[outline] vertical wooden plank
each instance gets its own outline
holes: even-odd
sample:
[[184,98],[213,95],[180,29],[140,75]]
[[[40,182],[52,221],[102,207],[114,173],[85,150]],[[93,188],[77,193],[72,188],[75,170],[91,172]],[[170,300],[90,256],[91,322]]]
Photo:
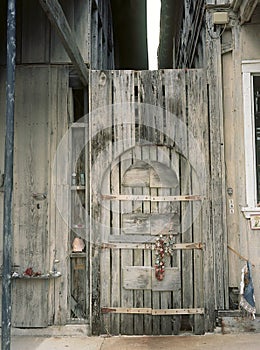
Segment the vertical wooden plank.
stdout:
[[[175,166],[180,177],[180,186],[177,190],[183,195],[191,193],[191,189],[189,186],[189,164],[185,157],[187,154],[188,147],[187,140],[187,129],[182,126],[186,124],[186,98],[185,75],[185,71],[177,70],[169,71],[165,70],[164,74],[165,86],[165,108],[171,114],[167,115],[167,120],[168,130],[173,129],[174,136],[172,140],[176,142],[176,149],[172,149],[172,162],[174,162],[174,157],[176,157]],[[193,307],[193,284],[192,251],[185,250],[178,254],[177,262],[182,274],[182,292],[173,295],[173,307],[181,307],[188,308]],[[189,223],[191,220],[189,213],[190,203],[183,203],[179,207],[181,215],[181,237],[177,238],[176,242],[192,242],[192,232]],[[174,334],[178,334],[180,330],[181,316],[176,315],[173,319],[173,330]],[[170,121],[174,118],[179,118],[181,126],[175,124]],[[177,157],[178,153],[175,151],[179,151],[179,163],[177,166]],[[181,266],[179,260],[181,257]]]
[[[1,124],[0,133],[0,265],[3,266],[3,228],[4,206],[4,177],[3,177],[5,166],[4,167],[5,160],[4,162],[5,154],[5,132],[6,126],[5,128],[6,120],[5,122],[6,116],[6,103],[0,103],[0,126]],[[6,77],[6,70],[2,68],[0,70],[0,101],[5,101],[6,95],[6,83],[5,85]],[[0,307],[2,311],[2,290],[0,293]],[[5,19],[6,24],[6,16],[7,10],[5,12]],[[2,17],[3,13],[1,12],[0,16]],[[0,33],[0,37],[2,38],[2,33]],[[3,6],[5,10],[6,10],[6,6]],[[3,22],[0,23],[3,25]],[[15,258],[14,261],[15,264]],[[5,32],[6,34],[6,29]]]
[[[158,83],[157,87],[158,91],[157,98],[158,99],[157,104],[162,107],[165,107],[165,96],[162,94],[165,93],[165,86],[163,89],[164,81],[164,71],[158,71]],[[170,167],[170,153],[168,147],[159,146],[158,149],[157,161],[163,165]],[[172,293],[168,291],[160,292],[160,305],[162,309],[168,309],[172,308]],[[172,334],[172,321],[171,317],[167,316],[161,316],[161,334]],[[163,112],[158,121],[159,127],[163,132],[163,134],[160,133],[157,137],[160,139],[160,144],[164,144],[165,135],[169,131],[164,129],[164,122],[167,115]],[[162,202],[158,204],[159,213],[163,214],[170,211],[169,204],[170,203]],[[171,195],[171,189],[169,188],[158,188],[158,196]],[[171,262],[172,260],[170,256],[165,256],[165,260],[166,266],[171,266]]]
[[[110,318],[103,315],[101,325],[100,306],[108,307],[111,301],[110,296],[111,292],[110,277],[110,250],[100,250],[99,246],[104,239],[105,241],[110,233],[110,216],[109,209],[102,213],[103,204],[100,199],[101,185],[104,179],[104,191],[110,189],[110,177],[109,177],[111,157],[111,147],[112,135],[111,131],[112,121],[112,112],[111,108],[112,98],[112,86],[111,73],[107,72],[97,72],[93,71],[91,75],[91,83],[93,87],[91,91],[91,101],[90,108],[92,112],[90,121],[91,125],[90,131],[91,135],[90,174],[90,188],[91,194],[90,198],[91,206],[91,210],[90,214],[91,220],[90,253],[92,254],[90,262],[91,287],[91,308],[90,312],[92,313],[91,322],[92,333],[96,335],[110,327]],[[103,107],[103,113],[95,109]],[[105,128],[106,123],[111,127]],[[104,114],[106,119],[103,124]],[[108,173],[104,174],[107,169]]]
[[[158,102],[157,96],[158,78],[158,74],[153,71],[142,71],[140,74],[140,99],[142,102],[156,106]],[[155,138],[156,122],[157,120],[156,115],[146,115],[149,113],[145,113],[145,115],[140,115],[139,119],[142,124],[146,125],[150,125],[153,127],[151,128],[140,127],[140,139],[146,142],[156,142]],[[153,335],[159,335],[161,332],[160,322],[161,316],[152,316],[152,329]],[[152,305],[151,305],[153,309],[160,309],[160,292],[152,292]],[[149,161],[157,161],[157,147],[151,146],[149,150]],[[151,213],[158,213],[159,211],[158,203],[154,202],[151,202],[150,209]],[[157,196],[159,191],[155,188],[150,188],[150,196]],[[155,255],[153,251],[152,256],[152,263],[154,264],[155,259]]]
[[[52,238],[55,237],[54,249],[50,250],[50,264],[53,268],[54,259],[57,259],[61,262],[57,265],[57,269],[61,272],[62,276],[61,278],[55,280],[55,315],[54,322],[57,324],[64,324],[67,320],[69,316],[68,305],[68,295],[69,285],[68,281],[69,277],[69,263],[68,259],[69,253],[69,247],[68,243],[69,239],[69,229],[59,210],[63,213],[69,213],[69,198],[70,182],[68,177],[69,175],[69,152],[65,157],[63,162],[59,166],[56,174],[59,181],[59,185],[56,189],[56,196],[55,200],[62,204],[61,208],[56,208],[56,202],[54,203],[56,212],[55,219],[55,232],[52,231]],[[50,100],[50,107],[51,111],[48,117],[56,120],[56,125],[54,130],[50,130],[50,134],[56,130],[57,135],[53,141],[56,142],[56,149],[54,143],[51,149],[55,154],[51,154],[51,162],[53,162],[54,157],[61,140],[66,133],[68,129],[67,98],[68,98],[68,70],[64,67],[51,69],[50,84],[53,88]],[[68,137],[66,141],[68,148]]]
[[[124,105],[124,103],[134,102],[134,76],[133,72],[121,71],[114,71],[114,103],[119,104],[114,111],[114,125],[115,139],[120,147],[121,177],[119,182],[122,183],[123,176],[128,167],[132,164],[133,153],[131,149],[135,142],[135,137],[134,133],[135,121],[134,107],[131,105]],[[121,315],[121,334],[125,334],[130,335],[134,334],[134,315]],[[130,307],[133,305],[134,299],[133,291],[124,289],[121,283],[121,307]],[[132,265],[133,259],[133,250],[121,250],[121,282],[122,280],[122,269],[126,266]],[[132,202],[126,202],[121,204],[121,215],[125,212],[132,212]],[[120,188],[121,194],[128,194],[132,193],[131,188],[125,187],[121,184]]]
[[[134,315],[134,334],[137,335],[142,335],[144,331],[143,326],[144,316],[142,315]],[[138,308],[142,308],[143,306],[143,291],[141,290],[138,290],[134,291],[134,307]],[[143,251],[141,250],[135,250],[134,253],[134,260],[133,262],[134,266],[142,266],[143,264]],[[141,147],[136,145],[133,151],[133,163],[137,160],[142,160]],[[137,202],[136,201],[133,205],[133,211],[135,212],[139,210],[141,204],[142,212],[143,210],[141,203]],[[143,191],[141,187],[137,188],[133,188],[133,194],[143,194]]]
[[[206,132],[207,112],[207,92],[205,84],[205,76],[203,71],[194,70],[187,72],[186,76],[187,80],[188,106],[188,118],[189,128],[197,144],[200,148],[204,158],[205,151],[204,144],[204,133]],[[203,282],[204,278],[203,273],[204,269],[203,264],[203,251],[195,250],[193,255],[194,265],[194,307],[204,307],[204,287]],[[189,158],[193,166],[191,174],[192,175],[191,182],[192,192],[195,193],[201,192],[204,188],[203,179],[200,178],[198,170],[206,166],[205,161],[201,162],[197,160],[197,153],[190,137],[189,142],[190,147],[189,154]],[[201,202],[193,202],[193,240],[200,243],[202,240],[202,221]],[[194,315],[194,334],[204,334],[205,330],[204,319],[204,315]],[[197,86],[196,90],[193,86]]]
[[[153,327],[152,329],[153,323],[153,316],[149,315],[144,315],[144,334],[150,335],[153,334]],[[154,261],[152,255],[152,251],[148,250],[144,250],[144,266],[154,266]],[[144,290],[144,307],[149,308],[153,307],[152,306],[152,291],[148,290]],[[142,159],[145,160],[149,160],[150,156],[150,147],[148,146],[142,146]],[[146,200],[143,204],[143,212],[146,213],[150,213],[151,211],[151,203],[147,201]],[[150,188],[148,187],[144,187],[143,190],[143,194],[146,195],[150,195]],[[151,272],[154,273],[154,271]]]
[[[120,307],[121,292],[121,288],[120,283],[121,283],[120,274],[121,269],[120,266],[120,250],[111,250],[111,257],[112,261],[111,272],[111,307]],[[120,224],[121,226],[120,217],[121,219],[120,210],[120,201],[112,201],[111,205],[112,217],[111,226],[112,224],[112,234],[117,236],[120,232]],[[120,194],[120,164],[115,159],[113,154],[114,162],[111,173],[111,190],[112,194]],[[110,331],[112,334],[119,335],[120,333],[120,314],[115,315],[111,315],[111,327]],[[113,148],[116,147],[118,151],[118,148],[114,144]]]
[[[125,315],[121,314],[121,334],[132,335],[134,334],[134,315]],[[133,290],[125,290],[121,284],[121,307],[131,307],[134,302]],[[128,249],[121,249],[121,272],[127,266],[133,266],[133,251]],[[126,170],[132,163],[132,151],[128,151],[130,152],[125,153],[120,157],[121,165],[121,174],[123,174]],[[132,202],[125,202],[121,204],[121,214],[125,212],[132,212]],[[121,194],[132,194],[132,189],[128,187],[121,187]],[[121,179],[122,182],[122,176]]]
[[[140,104],[142,97],[142,90],[141,83],[140,72],[135,74],[135,101]],[[143,334],[151,335],[153,331],[152,326],[152,315],[143,315]],[[136,129],[136,138],[137,142],[141,142],[142,132],[142,129],[140,125],[142,121],[143,116],[141,115],[142,111],[138,108],[136,111],[136,122],[139,126]],[[143,295],[143,307],[148,308],[152,307],[152,290],[144,290]],[[143,255],[143,266],[149,266],[153,265],[152,256],[152,252],[149,250],[144,250]],[[142,152],[139,155],[143,161],[149,161],[150,156],[149,154],[150,150],[150,146],[142,146],[140,150]],[[148,214],[150,213],[150,202],[144,201],[142,205],[142,209],[143,213]],[[142,190],[143,195],[150,195],[150,187],[143,187]]]
[[[0,122],[1,126],[0,131],[0,236],[2,239],[3,235],[3,209],[4,195],[3,188],[4,182],[3,184],[4,177],[3,179],[4,169],[4,163],[5,141],[5,115],[6,111],[5,103],[1,103],[0,106]],[[2,67],[0,70],[0,100],[4,102],[5,96],[5,85],[4,83],[6,79],[6,72]],[[2,261],[3,241],[1,238],[0,247],[1,260],[0,264],[2,265]]]
[[[49,246],[49,256],[50,258],[49,265],[51,271],[53,268],[53,263],[56,258],[57,260],[56,251],[56,201],[51,181],[49,181],[48,188],[49,197],[48,210],[48,228],[50,233]],[[49,120],[48,124],[49,128],[48,133],[49,133],[48,146],[49,159],[52,161],[54,160],[54,156],[57,149],[57,141],[58,137],[57,132],[57,121],[54,117],[53,113],[56,113],[56,107],[54,103],[49,103],[48,109]],[[49,298],[48,302],[49,308],[48,313],[48,317],[50,324],[55,323],[55,316],[56,308],[55,301],[56,293],[55,288],[57,284],[55,280],[52,280],[49,287]],[[51,165],[48,172],[49,179],[56,179],[56,172],[54,175],[54,170]],[[57,82],[57,71],[55,68],[50,76],[50,82],[55,81],[54,76]],[[52,84],[50,83],[48,88],[49,92],[49,96],[52,96]]]
[[[116,125],[121,122],[121,116],[114,112],[112,123],[113,124],[114,140],[112,147],[113,162],[113,166],[111,174],[111,189],[112,193],[120,194],[121,190],[121,182],[122,172],[120,160],[120,155],[123,151],[122,146],[122,136],[120,128]],[[121,254],[120,250],[111,250],[111,258],[112,262],[111,271],[111,306],[120,307],[122,302],[121,289]],[[113,235],[121,235],[121,205],[119,201],[113,201],[111,204],[112,216],[112,220],[111,222]],[[124,86],[121,86],[121,78],[118,71],[117,73],[113,72],[111,77],[112,81],[113,101],[117,100],[119,103],[120,85],[124,91]],[[116,315],[111,315],[111,324],[110,333],[117,335],[121,332],[121,325],[120,314]]]
[[[162,316],[161,319],[161,334],[172,334],[172,322],[171,317],[167,316]],[[169,153],[169,149],[166,147],[160,147],[158,151],[158,162],[170,166],[169,158],[170,154]],[[172,308],[172,297],[171,292],[161,292],[160,299],[161,297],[161,308],[164,309],[168,309]],[[159,203],[159,213],[167,213],[169,209],[169,203],[164,202],[160,202],[162,203]],[[159,196],[170,195],[171,190],[168,188],[159,188],[158,190],[158,194]],[[170,267],[171,263],[171,257],[169,256],[165,256],[165,265]]]
[[[161,329],[160,319],[161,317],[156,316],[152,316],[153,318],[153,335],[160,335],[161,333]],[[159,309],[161,308],[160,301],[160,292],[153,292],[152,295],[152,308],[155,309]],[[157,151],[156,147],[150,147],[150,160],[157,160]],[[151,214],[159,212],[158,203],[154,202],[151,202]],[[156,188],[150,188],[150,195],[153,196],[158,196],[158,189]],[[154,265],[155,259],[155,254],[153,251],[152,255],[152,259]]]
[[[212,209],[211,217],[212,217],[212,231],[215,265],[215,295],[216,309],[224,309],[228,304],[228,284],[227,273],[228,269],[227,260],[227,237],[225,216],[226,214],[225,192],[226,188],[225,181],[225,165],[223,161],[224,157],[223,138],[223,108],[222,91],[221,46],[220,39],[216,40],[212,40],[207,32],[207,45],[206,50],[207,54],[207,79],[209,86],[209,112],[210,148],[210,162]],[[206,18],[208,28],[212,28],[212,18],[208,12]],[[211,311],[208,313],[213,315],[213,301],[211,300],[210,305]],[[214,320],[211,317],[209,321],[212,328]]]

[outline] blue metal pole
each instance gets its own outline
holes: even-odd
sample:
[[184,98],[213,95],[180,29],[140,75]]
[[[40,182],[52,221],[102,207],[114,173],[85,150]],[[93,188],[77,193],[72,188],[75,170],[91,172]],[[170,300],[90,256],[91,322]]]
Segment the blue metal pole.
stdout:
[[3,265],[2,288],[2,350],[9,350],[11,341],[11,284],[12,262],[12,246],[13,238],[12,215],[13,174],[13,160],[14,138],[14,115],[15,93],[15,69],[16,47],[16,0],[8,0],[7,19],[7,70],[6,93],[6,125],[5,148],[5,172],[4,195],[4,221],[3,244]]

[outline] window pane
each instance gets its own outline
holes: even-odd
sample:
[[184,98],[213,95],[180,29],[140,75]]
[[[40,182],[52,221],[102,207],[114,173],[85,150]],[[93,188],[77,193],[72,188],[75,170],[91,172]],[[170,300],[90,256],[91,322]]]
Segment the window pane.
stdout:
[[254,105],[255,125],[255,139],[256,159],[256,165],[257,185],[257,202],[260,203],[260,76],[254,76],[253,78],[254,98]]

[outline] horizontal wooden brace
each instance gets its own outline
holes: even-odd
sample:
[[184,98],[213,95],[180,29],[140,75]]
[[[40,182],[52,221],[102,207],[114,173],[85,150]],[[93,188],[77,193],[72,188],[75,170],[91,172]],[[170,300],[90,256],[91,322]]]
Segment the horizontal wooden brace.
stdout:
[[189,195],[169,196],[160,196],[140,195],[107,195],[105,194],[100,197],[104,200],[110,200],[131,201],[142,201],[161,202],[182,201],[201,201],[206,198],[200,195]]
[[164,315],[176,315],[187,314],[204,314],[204,308],[199,308],[179,309],[162,309],[142,308],[122,308],[118,307],[112,308],[105,308],[105,307],[100,310],[104,314],[108,313],[127,314],[142,314],[159,315],[157,316]]
[[191,308],[187,309],[156,309],[152,310],[152,315],[165,315],[182,314],[204,314],[204,308]]
[[55,27],[63,45],[67,53],[75,67],[84,86],[88,86],[89,76],[89,71],[84,61],[80,51],[76,43],[75,37],[72,31],[68,22],[61,6],[58,0],[38,0],[50,21],[53,26]]
[[121,308],[117,307],[115,308],[101,308],[101,312],[104,314],[109,313],[128,314],[150,314],[152,313],[152,309],[150,308]]
[[[154,249],[155,243],[142,243],[138,244],[132,243],[103,243],[101,246],[102,249],[140,249],[144,250],[149,249],[149,250]],[[203,250],[204,246],[204,244],[200,242],[196,242],[198,243],[179,243],[171,245],[171,249],[176,250],[187,250],[196,249]]]

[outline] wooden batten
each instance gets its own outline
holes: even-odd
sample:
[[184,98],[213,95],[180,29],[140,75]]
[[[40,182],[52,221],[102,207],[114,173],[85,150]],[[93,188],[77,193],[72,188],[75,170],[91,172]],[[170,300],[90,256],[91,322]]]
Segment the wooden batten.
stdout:
[[131,201],[142,201],[161,202],[182,201],[200,201],[206,198],[200,195],[190,195],[170,196],[159,196],[139,195],[113,195],[103,194],[102,199],[106,200],[110,200]]
[[181,309],[169,309],[165,310],[161,309],[141,308],[115,308],[103,307],[101,310],[103,314],[109,313],[130,314],[150,314],[155,316],[164,315],[185,315],[200,314],[204,314],[204,309],[202,308]]
[[[102,249],[153,249],[154,247],[154,243],[139,243],[141,244],[135,243],[103,243],[101,246]],[[196,249],[203,250],[204,246],[202,243],[176,243],[171,246],[171,249],[176,250],[189,250]],[[113,241],[113,239],[110,240]]]

